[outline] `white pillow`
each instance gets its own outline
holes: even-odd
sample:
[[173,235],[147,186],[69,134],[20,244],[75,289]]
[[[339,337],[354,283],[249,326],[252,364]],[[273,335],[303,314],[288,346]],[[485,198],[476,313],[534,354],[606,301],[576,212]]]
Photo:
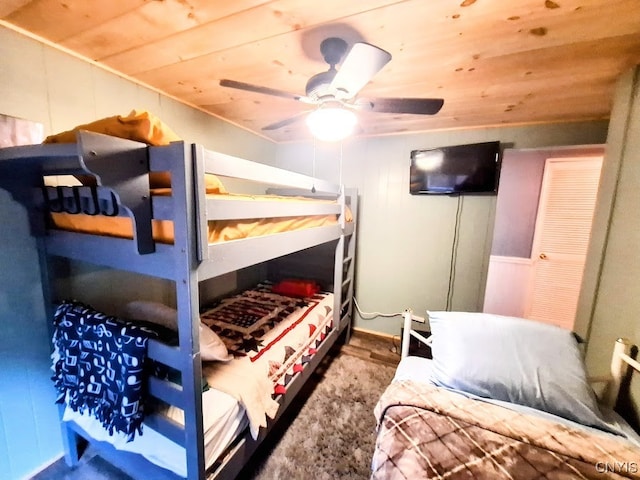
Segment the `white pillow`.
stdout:
[[144,321],[159,325],[174,331],[178,332],[177,314],[176,310],[168,306],[161,303],[149,301],[143,301],[140,300],[127,303],[124,308],[122,315],[128,319]]
[[595,395],[588,382],[582,356],[573,333],[555,326],[521,318],[470,312],[440,312],[428,311],[432,337],[433,368],[431,378],[436,385],[473,394],[481,397],[490,398],[527,406],[553,414],[590,426],[606,430],[611,430],[602,417]]
[[[123,316],[128,319],[145,321],[159,325],[177,332],[178,331],[177,310],[158,302],[137,300],[126,304],[123,311]],[[200,352],[202,361],[228,361],[233,358],[220,338],[204,323],[200,322]]]
[[233,359],[233,355],[229,354],[225,345],[216,333],[211,330],[207,325],[200,321],[200,335],[199,335],[201,359],[205,361],[228,361]]

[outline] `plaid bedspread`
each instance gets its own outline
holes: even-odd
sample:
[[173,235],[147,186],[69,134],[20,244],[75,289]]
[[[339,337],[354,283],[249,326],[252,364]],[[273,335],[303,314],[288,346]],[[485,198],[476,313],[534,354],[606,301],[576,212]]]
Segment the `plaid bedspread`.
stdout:
[[427,384],[404,381],[391,383],[374,409],[378,423],[378,434],[372,464],[372,479],[424,479],[428,478],[449,479],[595,479],[640,478],[640,449],[622,439],[571,427],[470,398]]

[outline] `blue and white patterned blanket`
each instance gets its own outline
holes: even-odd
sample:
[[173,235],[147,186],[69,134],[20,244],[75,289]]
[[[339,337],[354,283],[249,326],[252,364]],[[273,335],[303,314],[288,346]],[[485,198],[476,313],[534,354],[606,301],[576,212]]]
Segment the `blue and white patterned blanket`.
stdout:
[[89,306],[76,302],[64,302],[57,309],[54,316],[55,331],[52,339],[54,348],[52,356],[54,374],[52,378],[58,393],[57,403],[66,402],[75,411],[83,412],[87,411],[100,421],[110,434],[116,431],[126,434],[131,441],[137,431],[140,435],[144,416],[145,379],[144,368],[148,338],[155,336],[153,331],[96,311]]

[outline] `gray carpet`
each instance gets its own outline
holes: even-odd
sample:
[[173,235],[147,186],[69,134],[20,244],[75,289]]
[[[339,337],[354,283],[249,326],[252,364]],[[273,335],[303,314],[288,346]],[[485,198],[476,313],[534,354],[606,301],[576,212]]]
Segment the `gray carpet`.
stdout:
[[373,416],[373,409],[379,397],[395,372],[393,367],[342,354],[327,367],[326,373],[300,409],[298,414],[274,447],[264,457],[260,466],[244,478],[252,478],[256,480],[290,479],[304,479],[313,478],[318,480],[347,479],[352,480],[369,478],[371,459],[375,442],[375,420]]
[[[337,479],[352,480],[369,478],[370,466],[375,440],[375,420],[373,416],[373,409],[379,397],[392,378],[395,368],[389,365],[370,361],[343,353],[332,360],[323,363],[299,396],[300,400],[292,405],[252,459],[251,464],[239,475],[239,479],[256,480],[299,479],[333,480]],[[131,480],[98,456],[88,456],[77,469],[71,470],[60,460],[32,480]]]

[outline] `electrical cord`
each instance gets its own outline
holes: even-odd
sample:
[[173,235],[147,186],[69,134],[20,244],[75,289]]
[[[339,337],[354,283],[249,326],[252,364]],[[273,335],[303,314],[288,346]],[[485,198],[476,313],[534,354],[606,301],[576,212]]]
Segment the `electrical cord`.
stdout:
[[[353,297],[353,301],[356,309],[363,320],[369,320],[378,317],[388,317],[403,316],[405,312],[390,313],[376,312],[363,312],[360,307],[355,297]],[[389,349],[389,351],[395,354],[400,354],[401,347],[402,337],[398,335],[393,335],[391,338],[391,343],[392,345]],[[398,340],[398,344],[396,346],[396,339]]]
[[460,221],[462,208],[462,201],[463,197],[462,195],[458,195],[457,207],[455,220],[454,235],[452,246],[450,263],[449,280],[445,311],[451,311],[455,279],[455,275],[457,254],[457,250],[459,242]]
[[367,320],[372,319],[378,317],[390,317],[401,316],[404,312],[393,313],[373,312],[363,312],[360,307],[355,297],[353,297],[354,304],[359,314],[363,319]]
[[[397,335],[393,335],[391,339],[392,345],[391,352],[394,353],[399,354],[401,349],[401,343],[402,339],[401,336]],[[396,339],[398,340],[398,344],[396,346]]]

